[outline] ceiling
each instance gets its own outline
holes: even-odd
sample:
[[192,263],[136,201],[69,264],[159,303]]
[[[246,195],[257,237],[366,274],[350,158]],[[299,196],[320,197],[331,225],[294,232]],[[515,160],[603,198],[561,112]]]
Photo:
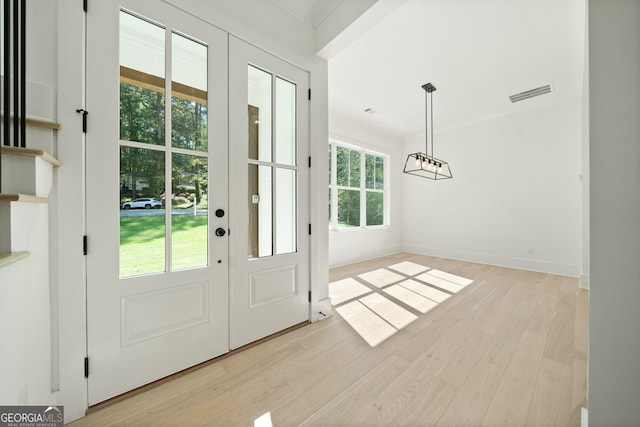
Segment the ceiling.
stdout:
[[[329,109],[358,118],[404,136],[424,131],[424,92],[421,86],[429,81],[438,88],[434,93],[434,126],[436,131],[492,117],[561,102],[580,102],[583,89],[585,10],[585,0],[407,0],[340,51],[329,58]],[[509,95],[535,88],[550,83],[553,93],[517,103],[510,103]],[[318,0],[287,0],[286,3],[299,2],[318,11]],[[374,113],[364,113],[370,107]]]
[[317,27],[322,22],[345,0],[270,0],[274,3],[302,21]]

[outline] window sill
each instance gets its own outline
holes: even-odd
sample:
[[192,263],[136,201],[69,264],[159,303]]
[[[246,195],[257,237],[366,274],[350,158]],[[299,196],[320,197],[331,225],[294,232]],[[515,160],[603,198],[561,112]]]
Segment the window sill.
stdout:
[[387,229],[391,227],[388,225],[382,225],[378,226],[359,227],[339,228],[335,229],[330,227],[329,232],[341,233],[344,232],[365,231],[369,231]]

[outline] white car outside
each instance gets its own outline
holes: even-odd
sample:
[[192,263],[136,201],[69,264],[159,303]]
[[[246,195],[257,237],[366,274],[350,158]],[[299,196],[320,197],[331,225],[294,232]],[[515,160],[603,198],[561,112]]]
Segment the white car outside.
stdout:
[[122,204],[122,209],[134,209],[138,208],[143,209],[141,208],[147,209],[158,208],[162,207],[162,202],[154,198],[137,198],[132,201],[126,202]]

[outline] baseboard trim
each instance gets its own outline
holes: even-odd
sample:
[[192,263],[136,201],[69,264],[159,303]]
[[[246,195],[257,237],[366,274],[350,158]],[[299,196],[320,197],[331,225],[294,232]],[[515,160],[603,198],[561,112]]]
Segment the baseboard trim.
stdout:
[[403,252],[408,252],[431,256],[470,262],[473,262],[510,268],[547,273],[578,278],[580,277],[578,267],[573,265],[561,264],[544,261],[535,260],[481,253],[430,248],[408,245],[403,248]]
[[590,276],[588,275],[581,275],[580,278],[580,288],[583,289],[588,290],[590,287]]

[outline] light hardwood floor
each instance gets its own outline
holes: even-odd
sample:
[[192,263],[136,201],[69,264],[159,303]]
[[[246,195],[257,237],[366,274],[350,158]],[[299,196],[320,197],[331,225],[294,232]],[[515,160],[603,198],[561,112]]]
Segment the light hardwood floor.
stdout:
[[580,426],[580,408],[586,406],[588,294],[578,287],[578,279],[404,253],[331,270],[331,282],[407,260],[471,279],[473,283],[425,314],[415,312],[417,319],[375,347],[371,347],[336,313],[330,318],[295,330],[109,404],[91,410],[88,416],[71,426],[147,425],[152,426],[193,425],[252,426],[255,419],[269,411],[275,426]]

